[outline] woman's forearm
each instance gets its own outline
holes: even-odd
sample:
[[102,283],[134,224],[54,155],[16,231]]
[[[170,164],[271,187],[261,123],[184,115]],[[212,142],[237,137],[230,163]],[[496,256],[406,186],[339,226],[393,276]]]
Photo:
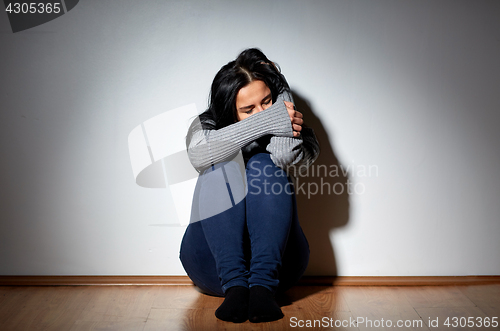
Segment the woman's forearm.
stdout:
[[238,122],[218,130],[199,130],[192,133],[191,139],[188,148],[188,156],[193,166],[199,171],[207,168],[214,164],[224,161],[238,153],[242,147],[263,136],[269,134],[276,136],[289,137],[293,137],[293,132],[288,112],[283,102],[283,96],[280,95],[274,104],[264,111],[258,113]]
[[304,171],[315,161],[319,154],[320,150],[319,144],[315,136],[314,132],[311,128],[303,127],[301,132],[301,136],[297,138],[281,137],[272,137],[266,149],[271,153],[271,158],[274,163],[281,168],[291,174],[297,176],[300,171]]

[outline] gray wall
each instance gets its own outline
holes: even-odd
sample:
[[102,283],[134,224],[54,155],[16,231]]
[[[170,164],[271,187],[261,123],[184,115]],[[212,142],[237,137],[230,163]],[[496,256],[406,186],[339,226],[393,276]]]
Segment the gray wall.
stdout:
[[[127,138],[132,129],[153,116],[194,102],[200,112],[206,105],[209,86],[217,70],[246,47],[258,47],[280,65],[304,111],[306,123],[316,129],[324,152],[318,164],[350,167],[347,175],[324,179],[332,184],[350,180],[359,189],[351,194],[326,193],[299,197],[300,218],[311,244],[312,256],[308,274],[371,275],[500,275],[500,176],[497,172],[500,161],[499,143],[500,105],[500,2],[496,1],[224,1],[83,1],[62,17],[32,29],[12,34],[6,14],[0,14],[1,73],[0,100],[0,198],[0,275],[120,275],[185,274],[177,258],[184,227],[171,225],[178,222],[169,190],[138,187],[132,173]],[[309,194],[323,178],[306,178]]]

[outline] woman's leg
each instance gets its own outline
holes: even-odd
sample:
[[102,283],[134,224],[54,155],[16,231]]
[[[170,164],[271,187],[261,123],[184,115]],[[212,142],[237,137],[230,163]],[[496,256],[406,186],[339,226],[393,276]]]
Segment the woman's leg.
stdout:
[[245,234],[246,230],[245,215],[245,200],[238,201],[235,197],[242,194],[244,190],[243,176],[237,162],[225,162],[216,165],[211,170],[204,173],[200,191],[199,205],[201,215],[214,215],[200,221],[208,245],[216,263],[217,272],[223,292],[232,287],[237,286],[248,287],[248,271],[245,253]]
[[273,163],[269,154],[262,153],[254,155],[248,162],[247,167],[248,192],[246,199],[246,216],[251,245],[251,258],[249,283],[250,287],[257,285],[265,287],[274,293],[279,285],[279,274],[282,264],[282,258],[285,251],[290,230],[294,220],[294,202],[293,187],[284,171]]
[[[263,287],[271,293],[275,291],[278,284],[280,290],[285,290],[295,284],[306,268],[309,255],[307,241],[299,225],[296,209],[296,203],[293,187],[285,173],[272,162],[268,154],[256,154],[247,165],[248,194],[244,200],[225,211],[199,222],[193,223],[188,226],[181,245],[181,260],[186,271],[195,284],[205,293],[222,296],[224,292],[221,281],[226,278],[226,290],[232,287],[237,289],[247,284],[250,255],[249,235],[245,226],[240,224],[242,210],[246,212],[248,227],[252,229],[252,279],[251,286]],[[262,305],[262,298],[257,297],[258,307],[262,308],[259,314],[266,314],[255,321],[271,320],[280,318],[281,311],[272,298],[273,307]],[[213,174],[210,179],[197,185],[197,193],[204,192],[197,203],[201,205],[213,202],[208,197],[215,197],[207,194],[213,186],[217,174]],[[242,321],[242,313],[244,309],[236,312],[231,311],[221,319]],[[227,170],[226,177],[236,177],[230,166]],[[215,255],[222,260],[226,259],[225,263],[220,261],[216,263]],[[207,190],[201,190],[199,186],[204,186]],[[235,285],[227,286],[232,280]],[[235,265],[235,261],[243,262]],[[229,307],[236,306],[228,303]],[[268,313],[275,309],[273,314]]]
[[[283,315],[273,296],[280,283],[288,287],[290,283],[298,280],[307,266],[309,252],[307,243],[298,223],[295,196],[292,183],[284,171],[273,163],[269,154],[256,154],[249,160],[247,167],[248,193],[246,197],[246,216],[251,245],[251,258],[249,284],[250,288],[249,315],[250,321],[255,322],[271,321],[281,318]],[[298,254],[300,250],[297,261],[287,258],[291,254]]]
[[284,292],[296,284],[302,276],[308,265],[310,252],[308,242],[303,232],[298,219],[296,197],[294,192],[293,197],[293,206],[294,210],[292,223],[289,234],[286,247],[282,261],[282,266],[279,275],[279,283],[278,292]]
[[[181,260],[187,264],[196,261],[201,263],[199,272],[193,272],[196,266],[185,266],[186,271],[191,270],[194,279],[206,268],[206,261],[210,261],[210,272],[213,272],[213,267],[215,263],[216,271],[223,294],[228,288],[236,286],[248,287],[248,255],[248,243],[245,218],[244,183],[244,177],[241,172],[240,165],[236,162],[222,162],[207,170],[200,176],[195,191],[195,196],[193,200],[193,214],[199,215],[200,221],[189,225],[181,246]],[[211,286],[211,292],[221,294],[219,288],[215,289]],[[187,244],[195,246],[187,248]],[[211,278],[209,284],[213,283]],[[194,253],[198,257],[193,257]]]
[[209,294],[224,295],[225,300],[215,313],[219,319],[235,322],[244,322],[248,317],[248,274],[249,246],[245,218],[244,183],[239,164],[235,162],[217,164],[207,171],[200,177],[195,194],[195,198],[201,221],[189,224],[181,245],[181,260],[187,273],[196,285]]
[[224,295],[217,272],[215,260],[206,241],[204,232],[200,222],[196,222],[188,225],[183,237],[180,250],[180,259],[187,274],[196,286],[203,292],[210,295],[220,296]]

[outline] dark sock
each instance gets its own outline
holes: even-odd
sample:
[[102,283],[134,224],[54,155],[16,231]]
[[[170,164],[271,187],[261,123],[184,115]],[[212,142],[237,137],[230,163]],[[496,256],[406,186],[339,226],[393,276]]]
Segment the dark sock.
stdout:
[[223,302],[217,310],[216,309],[215,316],[222,320],[236,323],[240,323],[245,322],[248,318],[248,312],[249,290],[248,288],[241,286],[234,286],[226,290],[225,294],[225,298]]
[[249,309],[249,320],[254,323],[274,321],[280,319],[284,316],[279,306],[276,301],[272,292],[268,289],[262,286],[254,286],[250,288]]

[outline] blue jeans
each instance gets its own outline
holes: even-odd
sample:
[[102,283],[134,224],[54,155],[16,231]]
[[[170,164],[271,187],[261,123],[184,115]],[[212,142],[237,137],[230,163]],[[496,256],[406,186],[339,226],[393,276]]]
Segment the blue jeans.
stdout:
[[[189,277],[203,292],[213,295],[222,296],[228,288],[235,286],[251,287],[255,285],[264,286],[272,291],[285,290],[294,285],[301,277],[307,266],[309,258],[309,246],[300,226],[297,214],[295,192],[291,181],[284,171],[273,163],[269,154],[260,153],[251,157],[245,168],[248,192],[242,199],[233,198],[239,194],[233,186],[227,190],[231,196],[232,206],[221,212],[197,222],[191,223],[187,228],[181,244],[180,259]],[[209,188],[205,187],[192,203],[200,204],[200,209],[213,207],[215,199]],[[223,173],[225,179],[232,175],[230,170]]]

